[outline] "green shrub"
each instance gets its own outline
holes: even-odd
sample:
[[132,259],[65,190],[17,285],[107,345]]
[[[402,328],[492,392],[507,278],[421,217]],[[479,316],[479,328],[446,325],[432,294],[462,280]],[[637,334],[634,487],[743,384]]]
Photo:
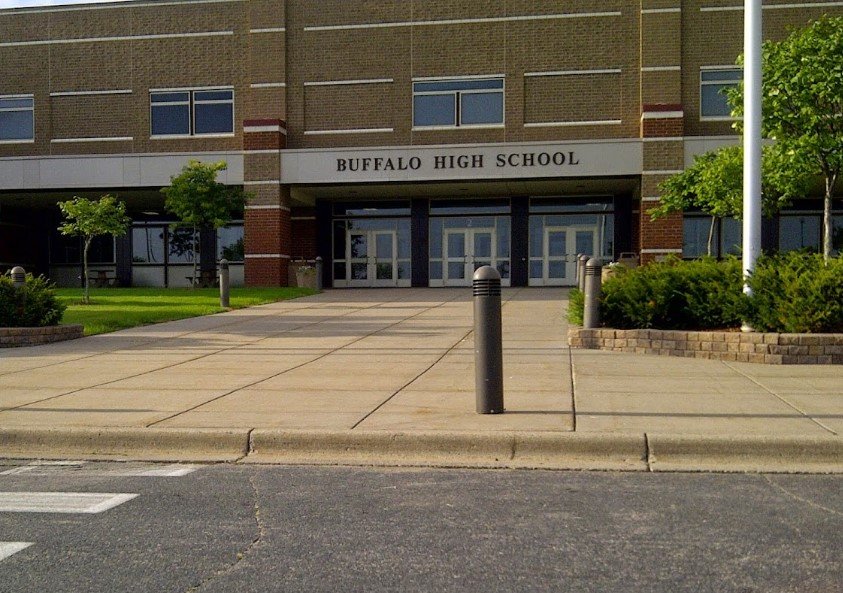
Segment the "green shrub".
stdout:
[[569,291],[567,317],[568,321],[571,325],[582,326],[583,324],[584,300],[584,293],[577,288],[573,288]]
[[784,254],[759,258],[754,272],[748,280],[748,284],[752,290],[752,297],[747,298],[745,316],[747,323],[757,331],[797,333],[830,333],[843,332],[843,257],[832,258],[825,265],[821,255],[808,254],[800,252],[792,252]]
[[50,283],[42,277],[37,278],[28,273],[24,285],[20,288],[15,288],[10,275],[0,276],[0,327],[36,327],[58,325],[67,306],[58,301]]
[[606,326],[623,329],[640,328],[679,329],[713,329],[739,326],[745,305],[742,295],[742,284],[740,262],[734,258],[718,262],[710,257],[699,260],[685,261],[674,259],[661,263],[655,263],[633,269],[621,269],[604,283],[601,304],[601,319]]

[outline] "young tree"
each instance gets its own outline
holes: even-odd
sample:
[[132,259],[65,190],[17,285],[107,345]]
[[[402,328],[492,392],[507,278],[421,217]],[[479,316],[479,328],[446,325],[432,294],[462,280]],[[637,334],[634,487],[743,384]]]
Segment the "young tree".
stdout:
[[165,208],[181,220],[176,226],[188,227],[192,229],[193,288],[198,282],[200,276],[197,272],[198,256],[198,230],[209,225],[216,229],[228,223],[234,215],[242,210],[245,198],[241,189],[226,186],[216,181],[217,173],[228,168],[225,162],[206,164],[192,159],[178,175],[171,177],[171,185],[161,189],[165,196]]
[[[823,255],[826,261],[831,257],[833,232],[831,211],[834,188],[843,167],[843,17],[822,17],[803,30],[797,31],[781,42],[764,42],[762,53],[762,132],[766,138],[774,139],[784,153],[800,156],[809,167],[813,174],[824,178]],[[736,115],[742,115],[743,90],[740,86],[728,95]]]
[[[743,212],[742,183],[743,161],[743,148],[735,144],[696,157],[694,164],[684,171],[671,177],[661,184],[660,205],[648,211],[652,218],[656,219],[675,212],[697,209],[712,217],[708,240],[707,253],[711,255],[715,223],[718,218],[741,218]],[[794,155],[783,152],[780,146],[771,145],[763,147],[762,160],[762,210],[765,216],[770,216],[789,204],[793,198],[803,195],[810,182],[810,176],[804,163]]]
[[84,198],[76,197],[72,200],[58,203],[66,222],[57,228],[63,235],[74,236],[80,236],[83,241],[83,272],[84,280],[83,303],[89,304],[89,296],[88,252],[92,240],[95,236],[107,234],[117,237],[124,235],[130,222],[130,218],[125,214],[126,208],[124,203],[118,201],[112,195],[104,195],[100,200],[94,201]]

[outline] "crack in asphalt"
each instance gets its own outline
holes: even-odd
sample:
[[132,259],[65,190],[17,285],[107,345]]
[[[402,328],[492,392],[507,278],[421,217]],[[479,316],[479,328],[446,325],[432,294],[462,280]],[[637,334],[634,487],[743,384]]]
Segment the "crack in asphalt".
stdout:
[[811,500],[801,497],[775,482],[767,475],[763,474],[760,476],[770,485],[775,488],[788,497],[812,507],[816,508],[834,515],[843,516],[843,512],[826,507]]
[[198,583],[189,587],[185,593],[194,593],[201,590],[210,584],[230,574],[241,567],[256,548],[263,543],[266,533],[266,527],[262,518],[260,503],[260,497],[256,481],[257,470],[252,470],[249,475],[249,482],[253,496],[253,506],[254,512],[253,517],[255,525],[255,536],[251,541],[242,551],[237,552],[235,560],[227,566],[217,571],[203,579]]

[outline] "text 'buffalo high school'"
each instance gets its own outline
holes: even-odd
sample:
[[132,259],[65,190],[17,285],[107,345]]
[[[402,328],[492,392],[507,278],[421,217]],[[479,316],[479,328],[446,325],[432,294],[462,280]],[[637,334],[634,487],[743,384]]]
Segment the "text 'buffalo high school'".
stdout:
[[[242,218],[222,229],[201,231],[201,267],[211,271],[223,256],[232,262],[232,279],[248,285],[288,285],[300,260],[324,259],[326,286],[467,286],[477,265],[491,264],[501,272],[505,286],[572,285],[576,253],[589,253],[611,261],[628,252],[647,262],[673,254],[693,257],[705,252],[710,219],[692,212],[652,221],[647,211],[659,203],[659,183],[692,163],[695,155],[738,140],[722,90],[738,83],[743,73],[734,65],[743,45],[743,0],[167,0],[0,10],[0,268],[21,265],[65,285],[79,285],[80,242],[58,235],[58,201],[114,193],[128,204],[133,224],[125,238],[98,238],[91,255],[93,266],[129,286],[186,286],[192,268],[189,231],[171,228],[159,189],[191,159],[228,162],[220,180],[250,193]],[[786,249],[820,246],[820,202],[808,196],[764,225],[764,248]],[[780,39],[824,14],[843,15],[843,2],[767,0],[763,12],[765,38]],[[739,222],[723,221],[716,226],[716,253],[724,254],[741,244]],[[843,229],[843,210],[836,203],[835,224]]]

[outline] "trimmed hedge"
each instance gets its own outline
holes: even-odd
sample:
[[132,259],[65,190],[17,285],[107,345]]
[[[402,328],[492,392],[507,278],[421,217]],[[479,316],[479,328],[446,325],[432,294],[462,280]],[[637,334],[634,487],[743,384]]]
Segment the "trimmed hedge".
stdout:
[[[737,328],[745,321],[757,331],[789,333],[830,333],[843,332],[843,258],[834,258],[826,265],[819,255],[792,252],[784,254],[759,258],[755,272],[748,281],[753,296],[744,295],[740,260],[733,258],[719,261],[709,258],[691,261],[671,260],[631,269],[619,267],[615,274],[603,283],[601,306],[601,322],[607,327],[623,329],[703,330]],[[582,324],[583,295],[574,288],[569,299],[568,319],[573,324]]]
[[670,329],[716,329],[740,325],[742,308],[742,283],[740,262],[734,258],[719,262],[711,258],[691,261],[673,260],[632,269],[622,268],[604,283],[601,305],[601,319],[606,326],[621,329],[647,328]]
[[15,288],[10,275],[0,276],[0,327],[40,327],[58,325],[67,306],[59,302],[49,282],[42,277],[36,277],[27,273],[25,283],[21,288]]
[[791,252],[786,254],[759,258],[756,269],[747,282],[752,291],[745,313],[745,320],[757,331],[791,333],[843,333],[843,257],[831,258],[826,265],[821,255],[801,252]]

